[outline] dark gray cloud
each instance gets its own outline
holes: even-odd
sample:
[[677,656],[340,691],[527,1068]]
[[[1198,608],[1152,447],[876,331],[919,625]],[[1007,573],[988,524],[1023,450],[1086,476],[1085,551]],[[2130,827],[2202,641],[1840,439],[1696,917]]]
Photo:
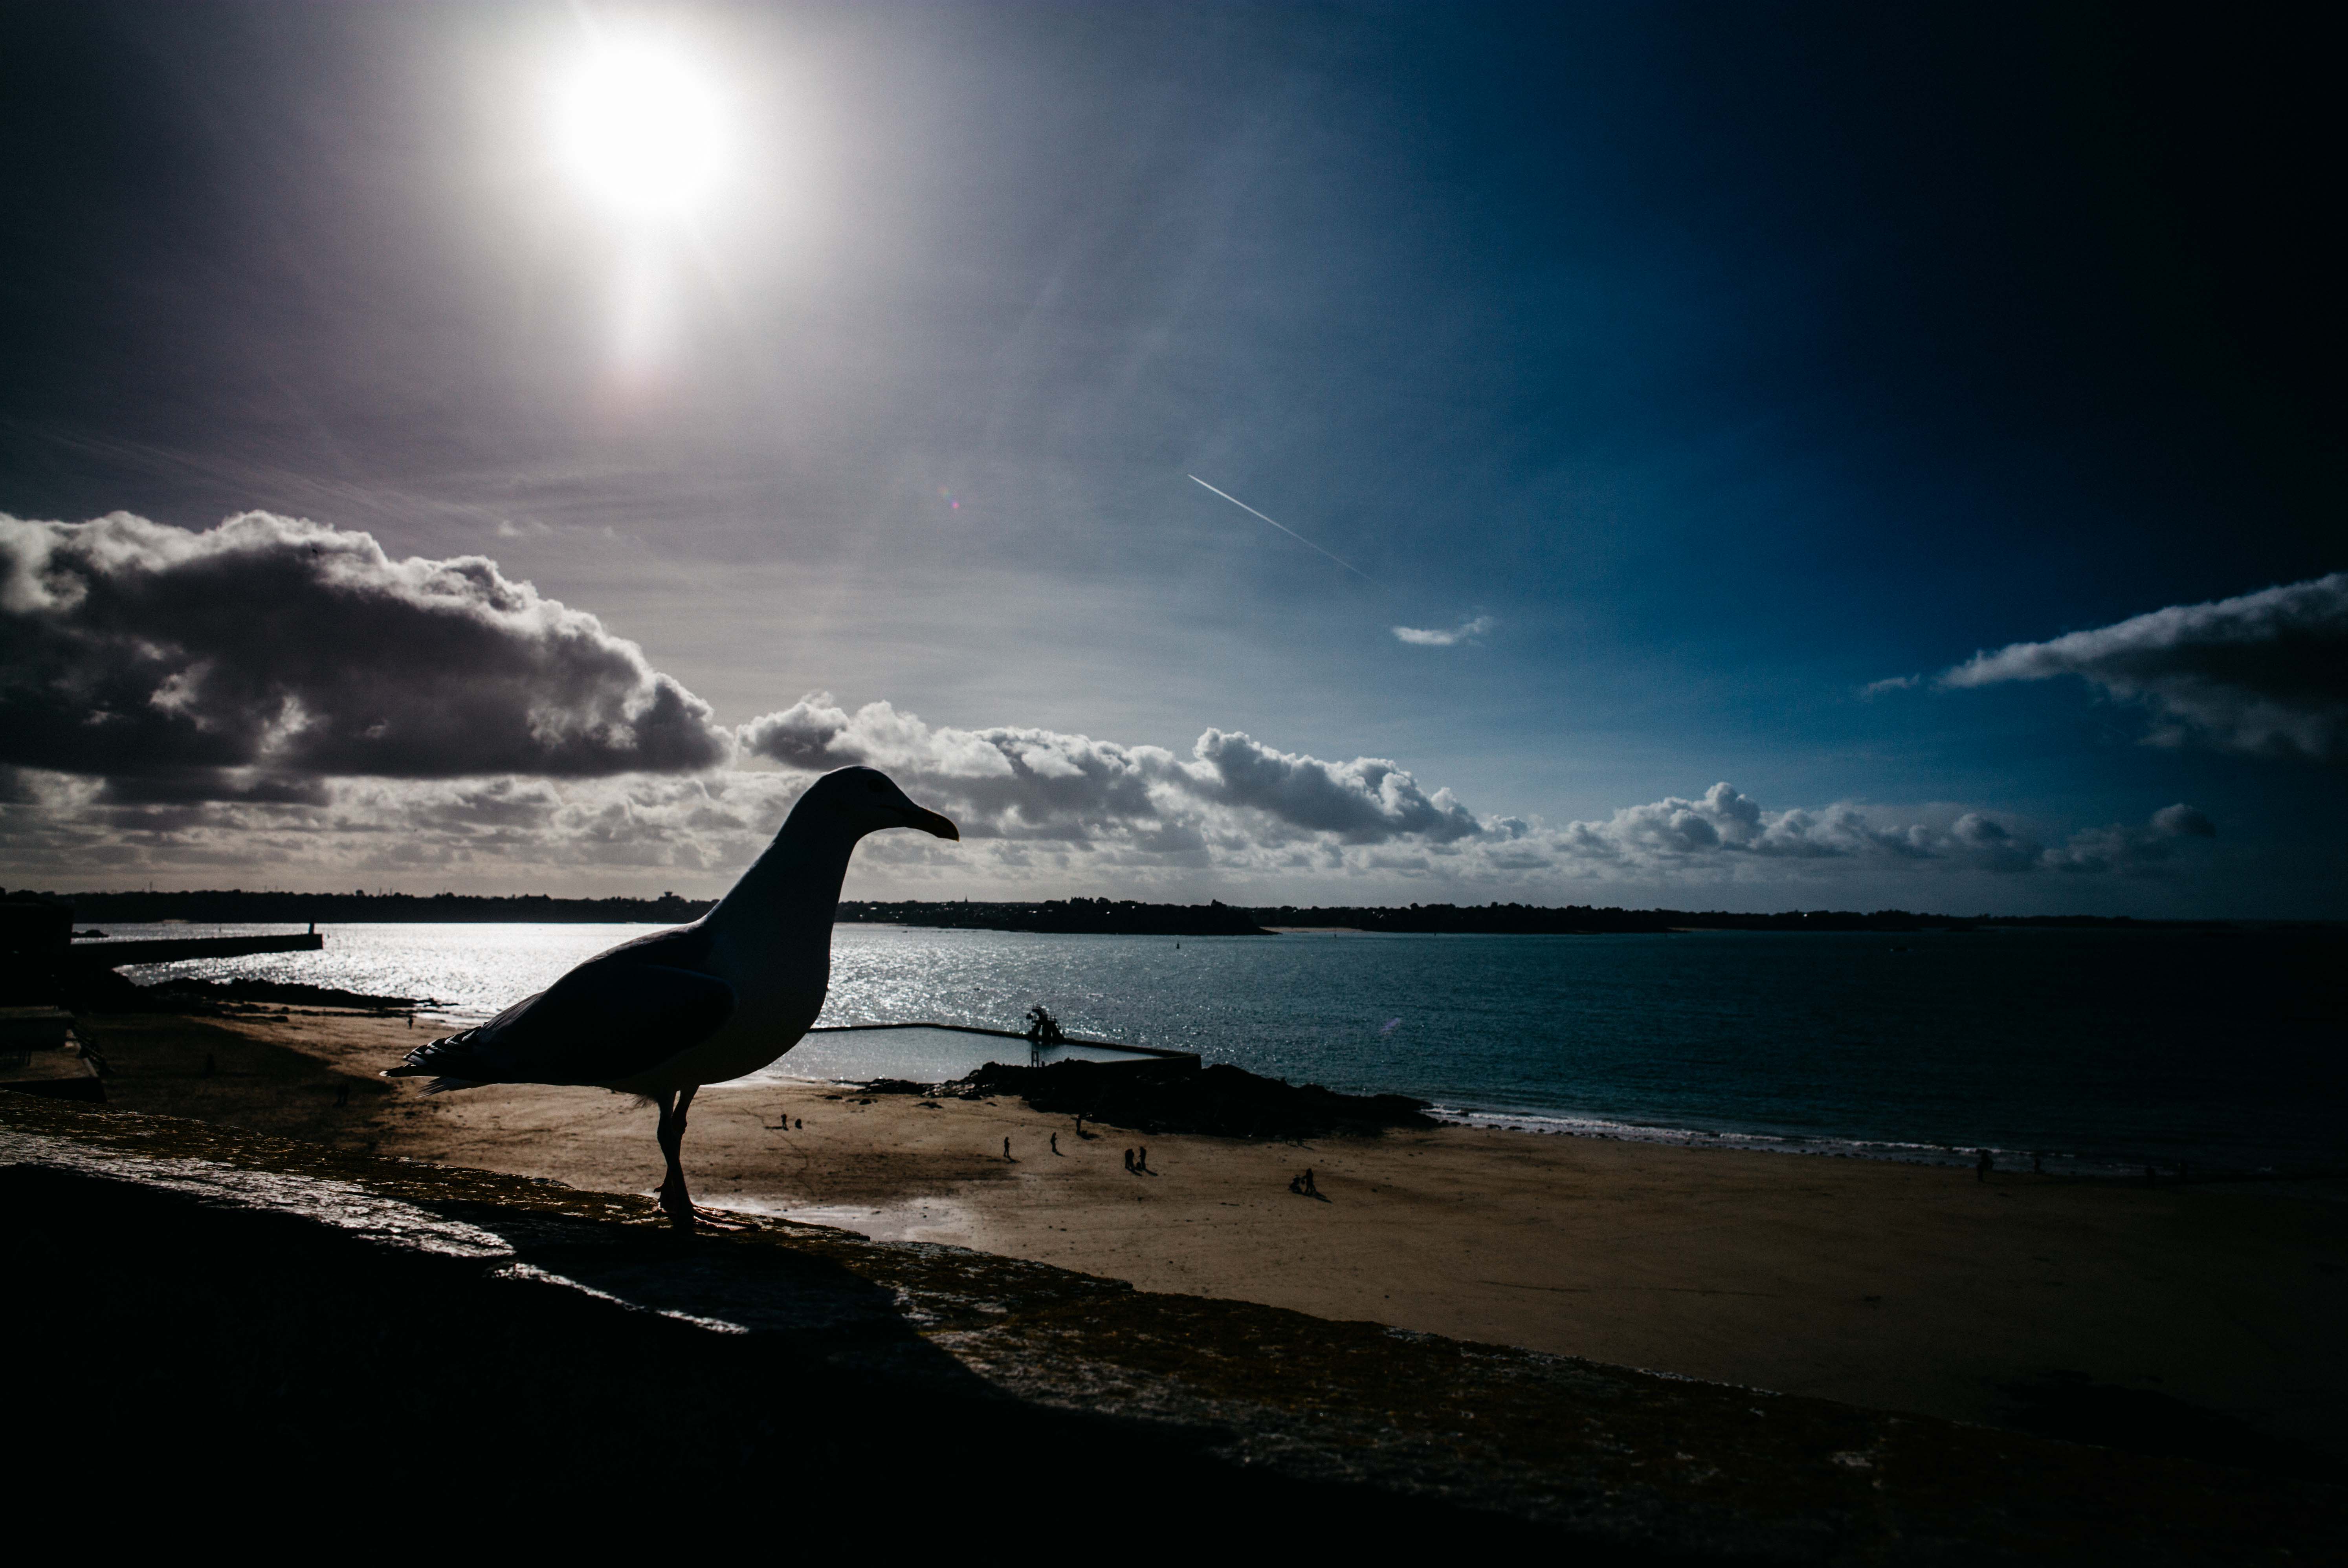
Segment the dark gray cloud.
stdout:
[[2155,871],[2173,859],[2192,840],[2216,837],[2216,826],[2206,815],[2182,803],[2158,810],[2144,826],[2116,825],[2076,833],[2061,846],[2044,851],[2040,861],[2048,868],[2067,873],[2142,875]]
[[448,777],[512,774],[573,777],[705,769],[727,760],[731,741],[701,702],[590,615],[544,598],[482,557],[393,561],[367,534],[252,511],[200,534],[119,513],[77,525],[0,518],[0,763],[108,779],[122,800],[317,799],[314,780],[325,776]]
[[1570,871],[1587,866],[1622,876],[1756,875],[1765,862],[1901,862],[1943,869],[2011,874],[2048,871],[2141,874],[2172,859],[2188,840],[2215,837],[2215,825],[2189,804],[2178,804],[2156,812],[2146,825],[2087,828],[2050,847],[2027,830],[1980,811],[1944,812],[1906,821],[1853,804],[1770,812],[1724,782],[1694,800],[1673,798],[1619,810],[1607,821],[1574,822],[1554,829],[1509,824],[1520,865]]
[[2334,758],[2348,749],[2348,572],[2335,574],[2211,603],[2166,608],[2109,626],[1979,654],[1941,676],[1941,684],[1962,688],[2076,674],[2116,698],[2145,702],[2166,722],[2147,738],[2167,745],[2198,740],[2221,748],[2260,754]]

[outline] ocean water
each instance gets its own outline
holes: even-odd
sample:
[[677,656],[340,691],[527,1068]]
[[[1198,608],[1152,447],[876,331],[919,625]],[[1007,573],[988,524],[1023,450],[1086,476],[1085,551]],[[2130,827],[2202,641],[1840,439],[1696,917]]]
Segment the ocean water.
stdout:
[[[1595,938],[1320,935],[1248,938],[1125,938],[843,926],[837,931],[826,1023],[928,1020],[1017,1029],[1028,1005],[1041,1000],[1072,1034],[1186,1050],[1273,1076],[1348,1091],[1413,1093],[1461,1120],[1540,1130],[1931,1160],[1986,1145],[2011,1161],[2039,1153],[2054,1167],[2118,1169],[2188,1162],[2207,1172],[2348,1167],[2348,936],[2339,932],[1989,930],[1900,936],[1717,932]],[[146,968],[131,978],[252,976],[433,999],[453,1021],[482,1019],[644,927],[385,924],[327,927],[325,951]],[[792,1077],[929,1076],[953,1056],[950,1037],[878,1034],[817,1036],[769,1071]],[[285,928],[109,926],[118,938]],[[976,1040],[970,1059],[1025,1060],[1018,1042]]]

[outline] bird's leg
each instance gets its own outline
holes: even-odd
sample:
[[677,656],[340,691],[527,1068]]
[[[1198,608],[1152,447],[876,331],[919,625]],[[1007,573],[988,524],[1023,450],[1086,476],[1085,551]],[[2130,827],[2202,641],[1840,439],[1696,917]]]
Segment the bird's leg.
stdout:
[[691,1230],[695,1223],[681,1164],[681,1144],[692,1092],[689,1089],[682,1096],[664,1091],[654,1096],[658,1115],[656,1136],[667,1166],[659,1193],[659,1204],[677,1229]]
[[654,1097],[660,1114],[657,1135],[667,1166],[659,1196],[660,1205],[676,1229],[690,1231],[698,1225],[721,1230],[740,1230],[747,1227],[728,1221],[720,1212],[698,1208],[691,1202],[681,1163],[681,1144],[686,1125],[688,1109],[697,1087],[688,1087],[673,1096],[665,1092]]

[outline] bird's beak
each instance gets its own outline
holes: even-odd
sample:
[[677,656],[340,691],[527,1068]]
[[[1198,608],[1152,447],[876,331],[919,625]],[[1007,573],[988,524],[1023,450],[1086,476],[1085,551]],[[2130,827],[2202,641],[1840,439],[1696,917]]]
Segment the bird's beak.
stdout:
[[959,841],[960,836],[958,829],[953,822],[942,815],[916,806],[911,806],[905,825],[920,829],[942,839]]

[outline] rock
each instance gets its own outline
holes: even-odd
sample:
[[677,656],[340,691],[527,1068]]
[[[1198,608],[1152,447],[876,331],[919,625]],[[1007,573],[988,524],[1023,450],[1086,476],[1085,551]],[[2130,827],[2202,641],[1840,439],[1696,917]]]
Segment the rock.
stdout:
[[1347,1095],[1315,1085],[1298,1087],[1227,1064],[1202,1067],[1193,1059],[1165,1059],[1128,1063],[1072,1061],[1035,1068],[991,1063],[945,1091],[970,1098],[996,1093],[1016,1094],[1037,1111],[1075,1115],[1148,1133],[1196,1132],[1220,1136],[1287,1139],[1399,1128],[1429,1129],[1439,1124],[1425,1113],[1428,1102],[1400,1095]]

